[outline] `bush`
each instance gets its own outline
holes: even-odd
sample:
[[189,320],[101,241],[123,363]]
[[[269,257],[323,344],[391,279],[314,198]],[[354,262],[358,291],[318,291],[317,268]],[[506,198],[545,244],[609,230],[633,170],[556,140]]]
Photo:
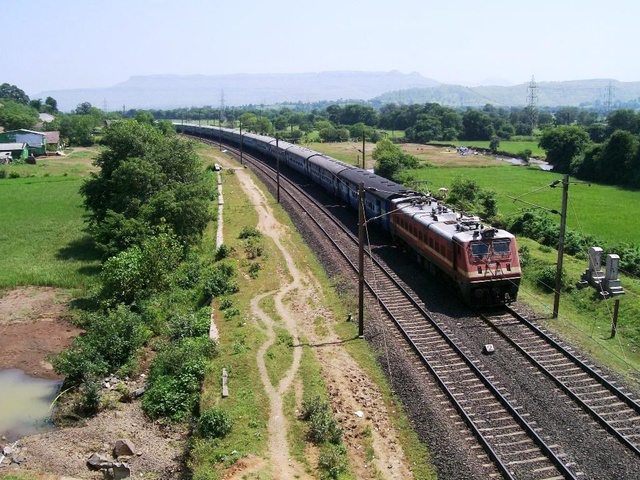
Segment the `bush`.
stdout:
[[9,173],[9,178],[13,179],[20,178],[20,173],[16,171],[12,171],[10,172]]
[[0,169],[0,179],[3,179],[7,177],[7,170],[5,169]]
[[347,471],[347,465],[348,467],[346,450],[343,445],[326,445],[321,450],[319,458],[319,468],[321,471],[321,479],[328,479],[337,480],[341,474]]
[[217,408],[211,408],[202,413],[197,425],[197,432],[201,437],[210,439],[217,438],[223,438],[229,433],[230,433],[233,427],[233,422],[229,417],[226,412]]
[[80,392],[80,403],[77,407],[79,412],[89,415],[94,415],[99,411],[101,400],[101,385],[97,382],[93,380],[87,380],[82,386]]
[[244,227],[239,235],[239,239],[258,238],[260,238],[262,235],[260,231],[253,227]]
[[[550,265],[534,273],[534,277],[537,285],[544,290],[549,291],[554,291],[556,279],[557,267],[553,265]],[[560,289],[565,291],[568,287],[566,271],[563,268],[561,275],[561,282]]]
[[215,256],[215,260],[218,261],[222,260],[227,257],[233,253],[233,248],[228,246],[224,244],[221,244],[219,248],[217,250]]
[[132,312],[125,305],[120,305],[116,309],[105,312],[98,312],[88,316],[87,332],[84,336],[76,337],[72,348],[53,358],[52,363],[57,373],[64,375],[66,384],[77,385],[88,379],[94,379],[114,372],[129,363],[139,349],[146,344],[151,334],[140,316]]
[[175,314],[169,317],[169,322],[171,334],[171,338],[178,339],[188,337],[196,337],[206,335],[208,335],[211,321],[211,312],[209,307],[204,307],[197,312],[184,314]]
[[205,277],[204,293],[210,297],[216,297],[227,294],[231,294],[237,292],[239,288],[234,279],[236,271],[233,265],[226,263],[221,263],[209,272]]
[[309,427],[308,436],[309,440],[316,444],[321,444],[327,442],[334,444],[341,444],[342,436],[342,430],[339,426],[332,413],[327,402],[322,401],[318,396],[307,402],[303,402],[303,407],[302,418],[310,423]]
[[256,262],[254,262],[250,264],[248,271],[249,276],[253,279],[257,278],[262,267],[261,263]]
[[198,401],[198,395],[184,390],[176,378],[168,376],[164,376],[156,379],[152,386],[144,393],[142,405],[144,410],[153,420],[161,417],[176,421],[183,419],[186,413],[194,411]]

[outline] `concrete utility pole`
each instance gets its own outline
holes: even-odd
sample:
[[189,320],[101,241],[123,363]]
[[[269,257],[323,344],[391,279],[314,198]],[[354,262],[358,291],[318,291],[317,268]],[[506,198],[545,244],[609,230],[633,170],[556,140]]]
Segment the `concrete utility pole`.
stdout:
[[280,160],[279,143],[279,139],[277,133],[276,134],[276,150],[277,156],[276,160],[277,164],[277,202],[279,205],[280,201]]
[[364,316],[363,312],[364,294],[364,228],[365,224],[364,201],[364,183],[360,181],[359,186],[358,194],[359,242],[359,256],[358,279],[358,292],[359,297],[358,312],[358,334],[360,338],[364,338]]
[[[565,238],[567,206],[568,200],[569,174],[564,174],[562,182],[563,189],[562,204],[562,208],[560,214],[561,218],[559,238],[558,253],[557,267],[555,285],[555,291],[553,313],[553,318],[558,318],[559,300],[561,287],[563,260],[563,255]],[[553,189],[558,184],[555,182],[551,186]]]
[[240,120],[240,161],[241,165],[243,165],[243,150],[242,131],[242,121]]

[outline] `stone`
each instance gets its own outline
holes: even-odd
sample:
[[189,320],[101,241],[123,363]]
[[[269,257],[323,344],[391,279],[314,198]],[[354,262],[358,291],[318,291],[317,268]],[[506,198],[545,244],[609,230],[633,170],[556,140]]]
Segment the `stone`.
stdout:
[[97,453],[93,453],[89,458],[86,463],[87,467],[90,471],[97,471],[105,469],[112,468],[113,462],[107,458]]
[[126,439],[120,439],[116,441],[113,450],[113,455],[117,458],[121,456],[131,456],[135,454],[135,448],[133,444],[130,440]]

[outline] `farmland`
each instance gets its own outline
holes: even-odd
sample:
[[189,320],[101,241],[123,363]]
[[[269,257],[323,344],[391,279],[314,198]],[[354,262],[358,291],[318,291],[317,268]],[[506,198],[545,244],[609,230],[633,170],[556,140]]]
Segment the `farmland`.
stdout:
[[53,157],[37,165],[17,165],[5,167],[7,178],[0,178],[0,201],[4,207],[0,211],[0,222],[3,226],[0,238],[3,244],[3,254],[0,258],[0,288],[10,288],[20,285],[46,285],[67,288],[86,287],[92,283],[92,275],[99,270],[99,261],[88,237],[84,232],[82,199],[78,191],[85,175],[92,170],[91,159],[95,153],[83,149],[66,157]]

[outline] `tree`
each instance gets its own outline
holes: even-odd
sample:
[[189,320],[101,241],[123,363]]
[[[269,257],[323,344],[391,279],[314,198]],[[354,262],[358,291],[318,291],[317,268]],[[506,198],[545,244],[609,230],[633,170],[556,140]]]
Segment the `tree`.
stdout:
[[87,114],[91,113],[92,105],[88,102],[84,102],[76,106],[75,113],[79,115],[86,114]]
[[492,152],[496,152],[500,146],[500,140],[497,136],[493,136],[495,137],[492,137],[490,142],[489,147]]
[[394,181],[398,181],[398,175],[403,169],[417,168],[419,162],[417,158],[403,152],[400,147],[389,140],[385,138],[377,142],[375,147],[372,153],[372,157],[376,162],[374,170],[376,174]]
[[610,113],[607,121],[609,134],[611,134],[617,130],[622,130],[636,134],[639,132],[639,118],[635,111],[628,109],[620,109]]
[[177,240],[185,247],[197,243],[210,219],[209,203],[213,196],[212,189],[207,180],[193,143],[181,139],[170,132],[164,133],[149,124],[129,120],[115,123],[106,130],[102,141],[106,148],[98,157],[95,163],[100,168],[100,172],[91,176],[81,187],[85,208],[90,212],[89,225],[97,244],[108,257],[135,245],[140,245],[145,237],[164,231],[175,235]]
[[145,123],[150,125],[154,125],[155,119],[152,113],[148,111],[142,110],[138,110],[135,115],[134,118],[137,122],[141,123]]
[[57,101],[53,98],[49,96],[45,99],[45,105],[49,106],[50,112],[48,113],[56,113],[58,110],[57,105]]
[[493,124],[490,116],[482,112],[475,110],[468,110],[462,117],[463,128],[462,139],[471,141],[478,140],[490,140],[491,137],[495,135]]
[[421,143],[427,143],[433,140],[438,140],[442,138],[442,126],[440,117],[434,114],[423,114],[418,115],[415,125],[405,131],[407,138],[410,141]]
[[539,142],[539,146],[545,150],[547,162],[554,166],[554,171],[558,171],[562,173],[569,173],[571,162],[578,156],[584,152],[590,143],[589,135],[582,127],[562,125],[562,126],[548,128],[544,130]]
[[2,83],[0,86],[0,99],[12,100],[20,104],[28,105],[30,101],[29,97],[25,93],[25,92],[16,86],[6,83]]
[[67,140],[70,145],[89,146],[94,145],[93,129],[98,125],[94,117],[90,115],[79,115],[73,114],[71,115],[64,115],[60,121],[60,135]]
[[33,107],[18,102],[14,100],[2,99],[0,102],[0,125],[4,127],[5,130],[28,129],[32,128],[39,120],[38,113]]

